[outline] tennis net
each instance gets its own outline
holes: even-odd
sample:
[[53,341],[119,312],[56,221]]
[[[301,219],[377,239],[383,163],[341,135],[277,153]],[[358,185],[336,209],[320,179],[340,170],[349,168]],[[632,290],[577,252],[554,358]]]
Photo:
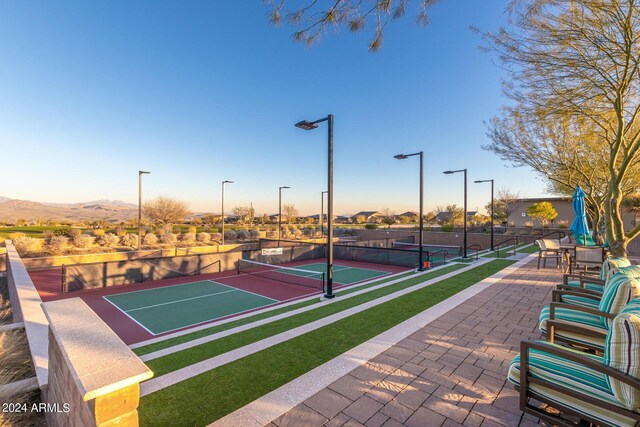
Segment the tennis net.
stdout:
[[248,274],[276,281],[324,290],[325,278],[325,273],[289,267],[274,265],[246,259],[238,259],[238,274]]

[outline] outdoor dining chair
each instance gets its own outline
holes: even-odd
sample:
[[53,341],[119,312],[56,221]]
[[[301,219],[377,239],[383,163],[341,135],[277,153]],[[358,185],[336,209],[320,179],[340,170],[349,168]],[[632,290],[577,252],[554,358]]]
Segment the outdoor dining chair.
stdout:
[[562,265],[562,256],[560,252],[560,246],[559,242],[555,240],[544,239],[540,239],[535,241],[535,245],[539,246],[537,268],[540,269],[540,265],[542,261],[543,268],[545,268],[547,259],[555,259],[557,264],[556,264],[559,269]]
[[[514,358],[510,365],[508,379],[519,391],[520,410],[532,415],[551,425],[570,426],[593,424],[604,427],[640,425],[640,300],[634,300],[611,320],[611,325],[607,332],[603,356],[588,354],[550,342],[526,341],[521,343],[520,354]],[[543,407],[536,405],[532,399],[547,406]],[[547,408],[553,408],[560,413],[553,413]],[[571,417],[578,418],[578,423],[572,422]]]
[[640,295],[640,279],[619,272],[612,277],[603,292],[597,308],[565,303],[553,302],[543,308],[540,314],[538,327],[547,337],[552,342],[557,339],[570,345],[579,346],[595,352],[601,352],[605,346],[605,339],[612,319],[631,301]]
[[606,257],[605,248],[600,246],[583,246],[577,245],[571,258],[572,267],[571,270],[578,270],[582,269],[586,271],[590,268],[598,267],[602,264]]

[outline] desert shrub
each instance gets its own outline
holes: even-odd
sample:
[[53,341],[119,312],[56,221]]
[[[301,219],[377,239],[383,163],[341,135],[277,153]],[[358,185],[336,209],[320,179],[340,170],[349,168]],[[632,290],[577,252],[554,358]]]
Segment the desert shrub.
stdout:
[[54,236],[55,235],[53,231],[51,230],[44,230],[42,233],[43,238],[47,240],[48,240]]
[[569,224],[568,221],[564,220],[562,220],[558,222],[558,228],[563,229],[567,229],[569,228]]
[[121,226],[118,226],[115,231],[116,236],[120,237],[124,237],[127,233],[125,228]]
[[441,227],[441,231],[446,232],[453,232],[454,228],[455,227],[451,224],[446,224]]
[[146,245],[153,245],[157,244],[158,240],[158,238],[155,234],[151,233],[146,233],[143,239],[143,243]]
[[222,234],[218,232],[212,232],[214,233],[210,233],[211,239],[214,242],[221,242],[222,238]]
[[302,237],[303,234],[301,230],[297,228],[294,228],[290,233],[294,238],[298,238]]
[[12,239],[13,243],[20,256],[32,256],[36,254],[41,251],[43,242],[41,239],[37,239],[29,237],[20,237]]
[[240,230],[238,230],[236,234],[236,238],[239,240],[247,240],[250,238],[250,234],[248,230],[242,229]]
[[196,238],[198,242],[205,243],[205,244],[210,242],[211,240],[211,234],[206,232],[200,232],[202,233],[197,233]]
[[532,221],[529,221],[525,222],[524,226],[528,228],[532,228],[533,227],[533,223]]
[[232,230],[226,230],[224,234],[225,239],[230,240],[234,240],[237,238],[237,234],[236,231]]
[[378,227],[378,225],[376,224],[365,224],[365,229],[377,229]]
[[160,239],[163,244],[173,244],[177,242],[177,238],[176,234],[170,232],[166,232],[160,236]]
[[136,234],[128,233],[121,237],[121,245],[129,247],[134,248],[138,246],[138,237]]
[[73,228],[69,230],[69,236],[72,238],[74,238],[82,234],[82,230],[78,228]]
[[197,227],[195,226],[189,226],[188,231],[188,233],[191,233],[195,235],[197,232]]
[[94,242],[94,237],[91,236],[87,234],[79,234],[73,238],[73,244],[78,248],[89,248]]
[[253,240],[255,240],[259,238],[260,232],[258,229],[253,229],[249,231],[250,235],[250,238]]
[[119,241],[120,240],[118,236],[112,233],[107,233],[101,238],[100,242],[103,246],[108,247],[113,247],[117,245],[118,245]]
[[50,252],[54,255],[59,255],[63,254],[68,244],[68,237],[61,235],[54,235],[49,239],[48,244],[48,248]]
[[184,243],[189,243],[187,244],[193,243],[196,241],[196,237],[195,233],[188,232],[188,233],[183,234],[181,237],[181,241]]
[[99,238],[105,235],[105,230],[103,229],[94,229],[92,233],[94,237]]

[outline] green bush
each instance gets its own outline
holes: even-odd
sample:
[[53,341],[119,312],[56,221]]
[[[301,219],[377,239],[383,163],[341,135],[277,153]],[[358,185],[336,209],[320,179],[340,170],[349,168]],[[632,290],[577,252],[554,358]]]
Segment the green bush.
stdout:
[[365,229],[377,229],[378,227],[378,225],[376,224],[365,224]]
[[454,230],[454,226],[450,224],[449,224],[441,226],[441,231],[444,232],[453,232]]

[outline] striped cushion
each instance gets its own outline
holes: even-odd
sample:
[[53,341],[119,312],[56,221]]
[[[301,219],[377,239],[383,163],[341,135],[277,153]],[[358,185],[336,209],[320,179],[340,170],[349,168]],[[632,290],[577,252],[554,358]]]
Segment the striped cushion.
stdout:
[[609,257],[604,261],[600,271],[600,280],[608,280],[610,276],[610,270],[623,267],[627,267],[631,265],[631,262],[625,257],[619,257],[615,258]]
[[632,265],[628,266],[616,268],[616,272],[620,272],[630,277],[636,278],[640,278],[640,266],[638,265]]
[[[604,357],[604,363],[610,366],[636,378],[640,378],[640,299],[636,299],[628,304],[613,321],[606,341]],[[614,394],[626,408],[633,410],[640,410],[640,390],[636,389],[613,378],[609,378],[609,382]]]
[[[528,356],[529,375],[534,378],[549,381],[561,386],[598,398],[605,402],[620,406],[620,404],[613,393],[606,375],[565,358],[542,351],[531,349]],[[606,423],[623,426],[634,426],[634,421],[626,417],[622,417],[602,408],[571,397],[546,387],[535,384],[529,384],[529,390],[539,393],[551,401],[567,406],[580,413],[585,414]],[[520,383],[520,354],[513,359],[509,369],[508,380],[518,387]],[[590,355],[555,344],[545,343],[546,346],[560,348],[589,357],[601,363],[603,358],[594,355]]]
[[597,310],[599,306],[599,300],[597,299],[589,298],[581,296],[573,295],[561,295],[561,302],[564,303],[592,308]]
[[[564,308],[556,308],[555,313],[555,320],[565,323],[578,323],[581,327],[606,334],[607,330],[602,317],[595,315],[581,312]],[[555,334],[555,338],[564,338],[599,349],[604,349],[605,343],[604,337],[598,338],[574,332],[568,332],[560,329],[556,329]],[[545,334],[547,334],[547,321],[550,316],[550,306],[546,305],[542,310],[539,319],[539,329]]]
[[[614,314],[620,313],[627,303],[640,295],[640,279],[627,276],[626,274],[619,272],[613,275],[605,287],[599,306],[599,310],[603,312]],[[607,325],[612,321],[603,318]]]

